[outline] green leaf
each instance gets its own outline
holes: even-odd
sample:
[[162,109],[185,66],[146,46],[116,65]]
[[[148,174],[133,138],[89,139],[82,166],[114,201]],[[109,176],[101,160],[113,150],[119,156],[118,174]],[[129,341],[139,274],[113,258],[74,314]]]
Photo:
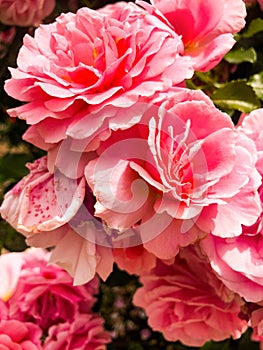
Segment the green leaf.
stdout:
[[263,71],[261,71],[261,72],[250,77],[250,79],[248,83],[253,89],[255,92],[258,98],[262,99],[263,101]]
[[248,113],[255,109],[259,108],[261,106],[260,102],[251,86],[249,86],[245,80],[239,80],[237,81],[233,81],[224,85],[222,88],[220,88],[213,93],[211,97],[215,104],[220,108],[227,111],[230,110],[239,110],[237,111]]
[[28,169],[24,166],[27,162],[32,161],[32,157],[27,154],[7,154],[1,158],[0,159],[0,171],[1,177],[0,177],[2,181],[5,179],[11,179],[18,180],[24,176],[28,173]]
[[263,31],[263,19],[259,18],[256,18],[249,24],[248,29],[241,35],[245,38],[249,38],[262,31]]
[[238,64],[243,62],[247,62],[254,63],[257,61],[257,54],[254,48],[252,47],[248,49],[242,47],[238,49],[231,51],[227,54],[225,55],[224,59],[228,62],[232,64]]

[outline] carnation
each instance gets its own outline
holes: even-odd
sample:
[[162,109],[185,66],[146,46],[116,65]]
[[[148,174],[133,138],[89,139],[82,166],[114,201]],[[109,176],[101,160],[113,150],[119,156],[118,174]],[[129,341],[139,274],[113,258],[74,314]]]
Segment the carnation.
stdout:
[[210,340],[220,341],[231,336],[238,339],[246,329],[248,325],[238,317],[242,303],[241,298],[224,286],[210,267],[205,258],[200,255],[199,252],[192,247],[183,248],[177,256],[174,263],[169,265],[159,260],[155,268],[148,272],[143,274],[140,278],[142,285],[136,292],[133,299],[135,305],[144,308],[148,317],[148,324],[156,331],[160,331],[168,341],[179,341],[188,346],[201,346]]

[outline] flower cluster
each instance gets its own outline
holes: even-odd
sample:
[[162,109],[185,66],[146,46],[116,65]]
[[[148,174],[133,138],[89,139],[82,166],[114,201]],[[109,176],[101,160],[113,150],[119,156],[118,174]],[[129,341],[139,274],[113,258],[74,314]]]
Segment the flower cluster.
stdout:
[[[49,261],[69,271],[76,285],[85,284],[74,292],[68,286],[66,293],[58,284],[63,271],[52,272],[45,268],[41,276],[31,278],[33,271],[23,273],[15,292],[13,286],[11,296],[1,295],[7,306],[7,322],[32,322],[46,332],[45,349],[54,349],[54,342],[62,342],[55,349],[74,349],[68,334],[73,334],[86,341],[92,349],[101,349],[108,339],[101,327],[101,320],[82,310],[83,297],[88,298],[86,284],[98,275],[105,280],[111,273],[114,261],[120,268],[140,276],[143,285],[135,294],[134,303],[145,309],[153,329],[161,331],[166,339],[173,341],[179,340],[189,346],[200,346],[209,340],[222,340],[231,336],[238,339],[249,325],[254,328],[254,338],[263,339],[262,323],[263,287],[262,277],[263,255],[262,245],[263,108],[241,118],[236,127],[229,115],[219,110],[204,92],[187,89],[185,81],[193,76],[195,71],[205,72],[216,66],[235,43],[234,36],[245,24],[246,9],[243,0],[190,0],[153,0],[149,4],[139,0],[137,4],[118,2],[95,11],[84,7],[73,13],[66,13],[59,16],[54,23],[43,25],[36,29],[34,36],[26,35],[17,59],[18,68],[10,68],[11,78],[5,82],[5,90],[12,97],[25,103],[8,111],[9,115],[24,120],[30,125],[24,135],[25,140],[47,152],[45,156],[28,165],[29,174],[6,194],[0,209],[2,217],[25,236],[29,245],[42,248],[53,247]],[[46,304],[53,302],[52,312],[43,313]],[[36,333],[26,330],[24,339]],[[57,281],[47,285],[46,279]]]
[[0,293],[1,310],[0,317],[0,347],[11,349],[35,350],[40,349],[90,349],[99,350],[106,349],[106,344],[110,339],[109,335],[103,328],[103,321],[101,317],[93,313],[92,308],[96,300],[94,296],[98,291],[98,282],[96,278],[82,286],[72,286],[72,278],[62,269],[54,265],[47,265],[50,253],[40,248],[32,248],[20,253],[7,253],[0,256],[0,276],[1,280]]

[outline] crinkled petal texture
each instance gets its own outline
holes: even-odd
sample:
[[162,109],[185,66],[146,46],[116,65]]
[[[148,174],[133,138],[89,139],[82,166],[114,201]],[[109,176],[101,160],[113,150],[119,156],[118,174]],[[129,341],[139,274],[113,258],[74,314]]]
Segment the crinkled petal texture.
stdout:
[[210,340],[220,341],[231,336],[238,339],[246,329],[246,322],[241,320],[238,316],[242,302],[239,296],[229,290],[216,276],[205,259],[199,255],[195,249],[187,247],[181,250],[175,260],[174,264],[168,265],[158,260],[157,266],[149,272],[142,275],[140,278],[142,285],[135,293],[133,301],[135,305],[144,308],[148,317],[148,323],[153,329],[161,332],[168,341],[175,341],[179,340],[186,345],[191,346],[201,346],[206,342]]
[[242,225],[249,225],[254,223],[261,211],[259,196],[257,192],[261,179],[255,167],[257,154],[254,142],[245,135],[236,130],[229,116],[216,109],[209,98],[200,92],[183,89],[177,90],[164,95],[159,95],[156,104],[147,107],[140,123],[128,130],[113,132],[105,142],[101,142],[97,158],[88,163],[85,172],[86,179],[96,198],[95,215],[101,218],[109,227],[117,230],[121,233],[133,227],[139,233],[140,241],[146,249],[161,259],[171,259],[176,255],[180,246],[186,246],[203,237],[211,231],[216,235],[228,237],[239,236],[242,232]]
[[[233,34],[238,32],[244,27],[246,12],[245,5],[242,0],[221,0],[217,1],[209,0],[205,1],[199,0],[152,0],[153,7],[156,8],[155,12],[157,16],[163,15],[173,28],[177,34],[182,35],[182,39],[185,47],[185,55],[190,56],[193,62],[195,70],[207,71],[213,68],[233,46],[235,42]],[[146,7],[150,10],[149,6]]]
[[23,26],[38,26],[44,18],[48,16],[53,10],[55,6],[55,0],[0,0],[0,22],[8,25]]
[[43,350],[54,350],[52,349],[61,350],[106,350],[106,344],[110,342],[110,337],[108,332],[104,330],[103,325],[103,319],[98,315],[87,314],[79,315],[77,319],[72,323],[67,323],[59,324],[50,328],[48,337],[46,339],[43,345]]
[[27,322],[33,322],[40,327],[45,333],[52,326],[61,322],[72,322],[79,313],[83,313],[90,312],[96,299],[94,296],[98,290],[98,280],[94,279],[89,283],[82,286],[73,286],[71,277],[68,273],[57,266],[48,264],[50,253],[40,248],[32,248],[20,253],[5,254],[0,256],[0,263],[1,267],[7,267],[19,270],[19,278],[13,276],[15,288],[9,295],[9,298],[5,300],[8,307],[8,314],[9,318]]
[[[181,56],[183,46],[180,36],[162,21],[132,3],[123,3],[116,5],[116,10],[109,14],[84,8],[79,9],[76,14],[71,13],[63,14],[57,18],[55,23],[40,26],[36,31],[33,38],[28,35],[24,37],[24,43],[18,55],[18,69],[11,69],[12,78],[6,82],[5,88],[8,94],[17,99],[28,103],[8,111],[11,117],[18,116],[34,126],[30,136],[30,142],[39,145],[38,136],[42,136],[45,143],[56,142],[65,137],[67,127],[74,118],[76,113],[84,109],[85,116],[90,114],[90,108],[98,109],[101,105],[130,106],[140,98],[147,98],[151,96],[157,91],[162,91],[192,76],[193,70],[191,62]],[[40,129],[35,127],[41,122]],[[45,130],[49,130],[48,136]]]
[[261,234],[256,235],[243,235],[239,237],[230,239],[224,239],[210,235],[201,242],[201,247],[208,257],[212,267],[226,286],[244,298],[247,302],[259,302],[263,300],[263,239]]
[[[263,108],[252,111],[249,115],[242,116],[240,119],[238,129],[245,134],[254,141],[257,149],[257,158],[256,167],[262,178],[263,175],[263,130],[262,132],[263,126]],[[255,235],[260,233],[262,236],[263,232],[263,211],[259,214],[257,221],[252,225],[248,227],[243,227],[243,234]],[[263,186],[261,185],[258,191],[262,205],[263,203]]]
[[256,165],[257,169],[261,175],[262,177],[263,175],[263,108],[252,111],[249,115],[244,116],[244,117],[240,120],[238,129],[245,134],[254,141],[257,149],[257,161]]
[[[260,302],[263,298],[263,276],[262,272],[263,266],[263,214],[261,210],[256,221],[253,225],[247,225],[242,227],[242,234],[238,237],[230,239],[216,238],[211,235],[201,242],[202,249],[207,255],[213,268],[224,283],[231,289],[236,292],[249,302]],[[246,134],[255,144],[257,152],[256,167],[261,175],[263,174],[263,135],[262,131],[263,123],[263,109],[259,109],[250,113],[250,115],[242,117],[239,123],[238,129],[240,133]],[[262,204],[263,202],[263,186],[261,185],[258,192]],[[239,196],[241,201],[244,193],[241,191]],[[251,209],[248,204],[247,212]]]
[[4,350],[40,350],[42,349],[41,345],[40,340],[42,333],[40,328],[34,324],[29,322],[23,322],[16,320],[5,320],[0,322],[0,348]]
[[[74,284],[82,284],[87,282],[94,278],[97,271],[104,280],[108,276],[111,271],[113,263],[112,253],[110,248],[102,247],[98,246],[94,237],[98,231],[94,225],[95,220],[91,214],[86,223],[86,237],[92,237],[92,239],[87,239],[76,231],[77,225],[81,222],[76,219],[76,215],[83,206],[83,200],[88,206],[92,206],[94,201],[90,192],[86,190],[86,185],[84,177],[76,179],[68,178],[58,171],[54,174],[49,172],[47,168],[47,158],[44,157],[27,166],[31,172],[26,176],[12,189],[6,194],[0,209],[1,215],[5,219],[16,229],[27,237],[27,243],[32,246],[45,248],[50,247],[55,247],[51,256],[50,261],[59,265],[68,271],[74,278]],[[0,294],[4,297],[4,293],[8,293],[14,289],[9,275],[0,289]],[[15,277],[16,271],[14,267],[9,270]],[[9,289],[2,291],[6,284]],[[72,221],[77,220],[77,224]]]

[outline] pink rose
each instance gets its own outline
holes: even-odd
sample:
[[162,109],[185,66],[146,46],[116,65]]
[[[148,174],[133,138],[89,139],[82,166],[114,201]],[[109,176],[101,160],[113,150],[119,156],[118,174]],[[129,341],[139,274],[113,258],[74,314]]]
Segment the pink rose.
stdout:
[[51,350],[55,349],[58,350],[106,350],[106,344],[110,342],[110,337],[108,332],[104,330],[103,325],[103,320],[100,316],[88,314],[79,315],[73,323],[67,323],[59,324],[50,328],[48,336],[43,345],[43,350]]
[[[131,106],[140,98],[148,100],[156,91],[162,91],[192,76],[193,70],[190,61],[182,57],[183,45],[180,37],[164,23],[154,16],[132,3],[116,5],[116,10],[110,16],[105,13],[84,8],[79,9],[76,14],[70,13],[60,15],[54,23],[36,29],[34,39],[27,34],[24,39],[24,43],[18,55],[18,69],[11,69],[12,78],[6,82],[5,89],[10,96],[27,103],[20,107],[9,110],[10,116],[25,119],[27,123],[32,125],[25,137],[32,143],[45,149],[65,138],[67,129],[73,120],[77,120],[81,117],[89,115],[94,108],[98,109],[105,105],[125,107]],[[106,118],[102,116],[95,124],[103,125]],[[89,129],[92,130],[93,120],[91,115]],[[126,124],[137,122],[130,120],[126,120]],[[75,115],[80,111],[80,116]]]
[[207,255],[210,261],[212,267],[219,277],[227,287],[237,293],[249,302],[258,302],[263,300],[263,283],[262,279],[263,257],[263,239],[262,234],[254,235],[245,235],[245,234],[239,237],[224,239],[210,235],[200,243],[203,250]]
[[42,335],[41,330],[37,326],[32,323],[26,322],[21,322],[17,320],[7,320],[3,321],[0,321],[0,349],[7,350],[37,350],[41,350],[42,348],[40,343],[40,339]]
[[50,255],[51,254],[41,249],[30,249],[20,253],[13,253],[5,254],[0,256],[0,277],[8,271],[15,270],[19,270],[19,275],[16,273],[10,276],[13,280],[6,289],[6,294],[9,293],[9,298],[5,300],[8,307],[8,317],[12,319],[17,319],[26,322],[33,322],[39,326],[42,330],[47,331],[49,327],[60,322],[73,322],[76,315],[80,312],[90,312],[95,300],[94,295],[98,290],[98,280],[96,279],[86,285],[75,287],[72,286],[72,278],[63,270],[57,266],[47,265]]
[[[197,0],[151,0],[153,7],[145,6],[151,13],[155,13],[159,19],[163,14],[168,22],[178,35],[182,35],[182,39],[184,43],[185,49],[184,55],[191,57],[195,70],[207,71],[215,67],[227,52],[231,49],[235,42],[233,35],[241,30],[245,25],[246,9],[242,0],[223,0],[217,1],[211,0],[207,1]],[[138,2],[144,6],[142,1]]]
[[[242,233],[239,237],[223,239],[214,237],[211,235],[201,242],[202,249],[207,255],[213,268],[226,286],[237,293],[250,302],[258,302],[263,300],[263,283],[262,279],[263,257],[263,213],[261,209],[258,215],[257,219],[253,225],[247,225],[242,227]],[[263,175],[263,109],[259,109],[250,113],[250,115],[242,117],[238,127],[238,132],[243,133],[254,141],[257,151],[256,167],[260,174]],[[263,204],[263,186],[261,185],[257,192]],[[253,209],[248,202],[246,212],[253,212]]]
[[201,92],[184,89],[177,89],[162,95],[156,100],[160,107],[153,105],[147,107],[140,123],[127,130],[117,130],[105,141],[101,143],[97,151],[98,157],[87,164],[85,172],[87,181],[97,200],[95,207],[95,216],[99,217],[111,228],[118,230],[120,239],[122,233],[132,228],[137,232],[137,241],[133,245],[143,244],[146,249],[161,259],[171,259],[176,255],[180,246],[186,246],[203,237],[211,231],[216,235],[227,237],[239,236],[242,232],[242,225],[251,225],[256,221],[261,209],[259,197],[256,191],[260,184],[260,177],[255,167],[257,156],[254,142],[242,133],[236,130],[229,116],[216,109],[209,98]]
[[8,25],[23,26],[38,26],[44,18],[48,16],[53,10],[55,6],[55,0],[0,0],[0,22]]
[[91,215],[84,219],[87,238],[76,231],[76,227],[82,221],[77,215],[80,210],[83,206],[83,201],[93,209],[93,200],[91,192],[86,189],[85,177],[81,177],[76,180],[65,176],[56,169],[56,174],[49,172],[47,168],[47,158],[43,157],[32,164],[28,164],[30,173],[26,176],[12,189],[6,194],[0,209],[1,215],[5,219],[15,228],[27,237],[27,241],[29,245],[46,248],[55,246],[51,256],[50,261],[56,263],[66,270],[73,276],[75,284],[83,284],[94,278],[97,271],[104,280],[111,271],[113,262],[111,249],[96,244],[95,238],[98,231],[95,225],[97,220]]
[[156,267],[149,272],[142,275],[140,279],[143,286],[136,291],[133,301],[135,305],[144,308],[148,317],[148,324],[156,331],[160,331],[168,341],[174,341],[180,340],[184,344],[190,346],[201,346],[206,342],[210,340],[220,341],[229,337],[238,338],[246,330],[247,326],[246,322],[241,320],[238,316],[242,302],[241,298],[224,286],[211,269],[205,258],[200,256],[194,248],[187,247],[181,250],[175,260],[174,264],[168,265],[159,260]]

